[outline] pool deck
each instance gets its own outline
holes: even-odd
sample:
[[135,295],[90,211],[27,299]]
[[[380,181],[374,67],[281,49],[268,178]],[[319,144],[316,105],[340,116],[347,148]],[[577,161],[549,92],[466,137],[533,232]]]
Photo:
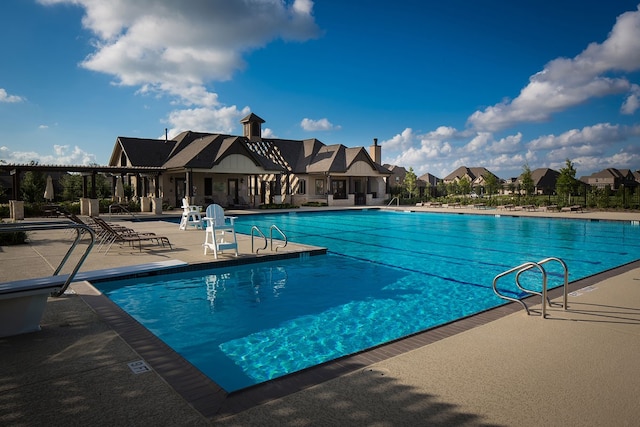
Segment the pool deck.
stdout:
[[[640,260],[627,265],[571,284],[568,311],[555,305],[547,310],[547,318],[528,316],[519,305],[511,304],[368,351],[237,393],[228,395],[85,282],[73,283],[70,292],[59,298],[49,298],[39,332],[0,339],[0,425],[16,426],[95,425],[211,425],[244,426],[257,425],[292,426],[339,425],[386,426],[409,425],[523,426],[536,425],[637,425],[640,419],[640,362]],[[168,236],[175,249],[111,249],[108,254],[92,251],[80,272],[88,276],[107,269],[135,269],[139,265],[179,260],[197,268],[213,261],[213,255],[202,255],[203,231],[179,231],[176,224],[153,221],[129,223],[134,229]],[[33,232],[30,245],[0,247],[0,282],[50,275],[67,250],[72,234]],[[544,216],[582,219],[640,221],[640,212],[539,212],[466,208],[399,207],[397,208],[404,210],[466,214]],[[290,243],[276,254],[266,250],[262,256],[300,253],[314,248]],[[252,259],[250,238],[240,236],[240,260]],[[224,254],[221,262],[236,262],[235,256]],[[555,301],[561,301],[559,289],[549,293]]]

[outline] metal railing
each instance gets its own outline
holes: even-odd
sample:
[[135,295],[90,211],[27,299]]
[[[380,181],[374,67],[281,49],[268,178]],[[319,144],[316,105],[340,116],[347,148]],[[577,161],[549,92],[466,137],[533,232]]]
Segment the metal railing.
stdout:
[[70,229],[76,231],[76,236],[70,247],[54,272],[51,276],[58,276],[64,266],[82,238],[85,233],[88,233],[90,240],[84,252],[62,286],[58,291],[52,293],[51,296],[58,297],[64,293],[91,251],[95,242],[95,234],[92,228],[86,225],[72,222],[49,221],[47,222],[40,222],[18,223],[0,224],[0,233],[37,231],[42,230],[63,230]]
[[387,207],[391,206],[391,205],[395,199],[396,202],[396,206],[400,207],[399,206],[399,197],[393,197],[387,205]]
[[[548,276],[546,270],[542,265],[552,261],[559,262],[564,270],[563,295],[563,308],[567,311],[568,303],[568,267],[564,261],[556,257],[550,257],[537,262],[527,262],[499,274],[494,278],[492,287],[495,294],[501,298],[507,300],[521,304],[525,309],[529,315],[530,311],[526,304],[519,299],[507,296],[497,290],[497,284],[498,280],[513,273],[516,273],[515,280],[516,286],[522,291],[529,294],[540,296],[542,304],[541,313],[542,318],[546,318],[546,311],[547,303],[551,306],[551,302],[548,298],[547,294],[548,282]],[[542,292],[539,292],[524,288],[520,282],[520,276],[525,272],[537,267],[542,275]]]
[[[282,230],[274,224],[275,225],[271,225],[269,235],[270,233],[269,242],[264,233],[256,225],[252,226],[251,231],[251,250],[252,254],[255,250],[256,255],[260,250],[266,249],[270,241],[270,251],[277,251],[277,249],[286,247],[288,243],[288,239]],[[284,239],[284,245],[276,245],[275,250],[273,244],[273,234],[274,230],[278,232]],[[262,238],[264,242],[264,246],[260,248],[255,249],[255,244],[254,239],[256,235]]]
[[262,231],[256,226],[252,226],[251,231],[251,251],[253,254],[254,250],[254,237],[256,232],[259,236],[261,236],[264,241],[264,246],[261,248],[256,249],[255,251],[256,255],[259,251],[259,250],[263,250],[267,248],[268,243],[266,237]]
[[276,253],[278,248],[283,248],[287,246],[288,242],[286,235],[281,231],[279,227],[278,228],[275,224],[270,226],[270,247],[272,251],[274,250],[273,243],[273,231],[275,230],[283,237],[284,241],[284,245],[277,245],[275,248]]

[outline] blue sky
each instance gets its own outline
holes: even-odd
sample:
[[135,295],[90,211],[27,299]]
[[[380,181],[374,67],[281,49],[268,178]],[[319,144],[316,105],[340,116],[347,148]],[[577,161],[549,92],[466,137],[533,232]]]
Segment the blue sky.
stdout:
[[107,163],[117,136],[162,138],[167,127],[170,137],[184,130],[241,134],[240,119],[251,111],[265,119],[263,136],[296,139],[317,138],[325,143],[367,147],[378,137],[384,162],[443,177],[460,166],[484,166],[504,179],[521,174],[523,166],[561,168],[569,157],[581,177],[607,167],[640,169],[640,11],[638,1],[564,0],[545,1],[453,0],[438,2],[423,0],[374,1],[248,0],[109,0],[3,0],[0,4],[0,131],[0,160],[10,163],[72,164]]

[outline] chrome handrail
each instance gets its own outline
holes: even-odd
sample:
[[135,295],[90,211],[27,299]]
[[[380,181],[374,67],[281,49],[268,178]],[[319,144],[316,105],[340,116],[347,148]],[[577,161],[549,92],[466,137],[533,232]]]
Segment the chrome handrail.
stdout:
[[[550,257],[537,262],[537,264],[541,265],[551,261],[556,261],[560,263],[563,268],[564,272],[563,295],[563,308],[566,312],[568,305],[568,278],[569,274],[567,265],[562,259],[555,257]],[[544,287],[543,292],[546,297],[546,289]]]
[[[518,299],[507,296],[498,292],[496,284],[500,278],[517,271],[515,281],[518,288],[527,293],[541,296],[542,304],[541,314],[542,318],[546,318],[546,310],[547,302],[551,307],[551,302],[548,297],[547,293],[548,283],[548,275],[542,264],[552,261],[556,261],[560,263],[564,270],[563,297],[563,308],[567,311],[568,303],[568,268],[565,262],[559,258],[555,257],[549,257],[537,262],[527,262],[504,272],[496,276],[493,281],[493,289],[495,294],[501,298],[511,301],[520,303],[530,315],[530,311],[524,302]],[[542,293],[527,289],[521,286],[519,279],[520,275],[534,267],[538,268],[542,274]]]
[[280,228],[273,224],[270,228],[270,248],[272,251],[274,250],[273,245],[273,230],[275,229],[284,239],[284,245],[277,245],[275,249],[276,253],[278,248],[283,248],[287,246],[288,242],[286,235],[282,232]]
[[92,228],[86,225],[73,222],[46,221],[46,222],[13,223],[5,224],[0,224],[0,233],[27,231],[49,230],[62,229],[76,229],[76,237],[71,246],[52,275],[57,276],[82,238],[84,232],[88,232],[90,237],[90,241],[84,253],[80,258],[78,262],[60,289],[56,292],[52,292],[51,296],[58,297],[64,293],[70,284],[89,254],[95,242],[95,234]]
[[263,250],[267,248],[268,243],[266,237],[258,227],[254,225],[251,229],[251,251],[253,254],[254,250],[254,231],[255,231],[263,238],[264,242],[264,246],[255,250],[255,253],[258,254],[259,250]]
[[393,197],[390,201],[387,206],[388,207],[392,204],[395,199],[396,201],[396,206],[400,207],[399,206],[399,199],[396,195],[396,197]]
[[[499,274],[494,278],[492,287],[494,292],[498,297],[514,302],[516,302],[522,305],[529,315],[530,313],[529,309],[525,303],[519,299],[507,296],[501,293],[497,289],[497,281],[501,278],[517,271],[519,275],[523,271],[536,267],[540,270],[543,276],[544,288],[546,288],[546,273],[544,269],[536,263],[532,262],[526,262],[516,267],[514,267],[504,272]],[[543,299],[543,307],[546,306]]]

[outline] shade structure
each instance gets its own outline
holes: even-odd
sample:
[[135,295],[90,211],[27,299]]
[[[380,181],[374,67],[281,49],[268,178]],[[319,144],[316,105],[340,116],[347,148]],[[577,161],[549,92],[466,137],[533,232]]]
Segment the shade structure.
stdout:
[[44,194],[44,199],[50,201],[54,200],[54,189],[53,185],[52,178],[49,174],[46,180],[46,186]]
[[124,198],[124,191],[123,182],[122,178],[118,178],[116,184],[115,193],[114,195],[118,202],[121,202]]

